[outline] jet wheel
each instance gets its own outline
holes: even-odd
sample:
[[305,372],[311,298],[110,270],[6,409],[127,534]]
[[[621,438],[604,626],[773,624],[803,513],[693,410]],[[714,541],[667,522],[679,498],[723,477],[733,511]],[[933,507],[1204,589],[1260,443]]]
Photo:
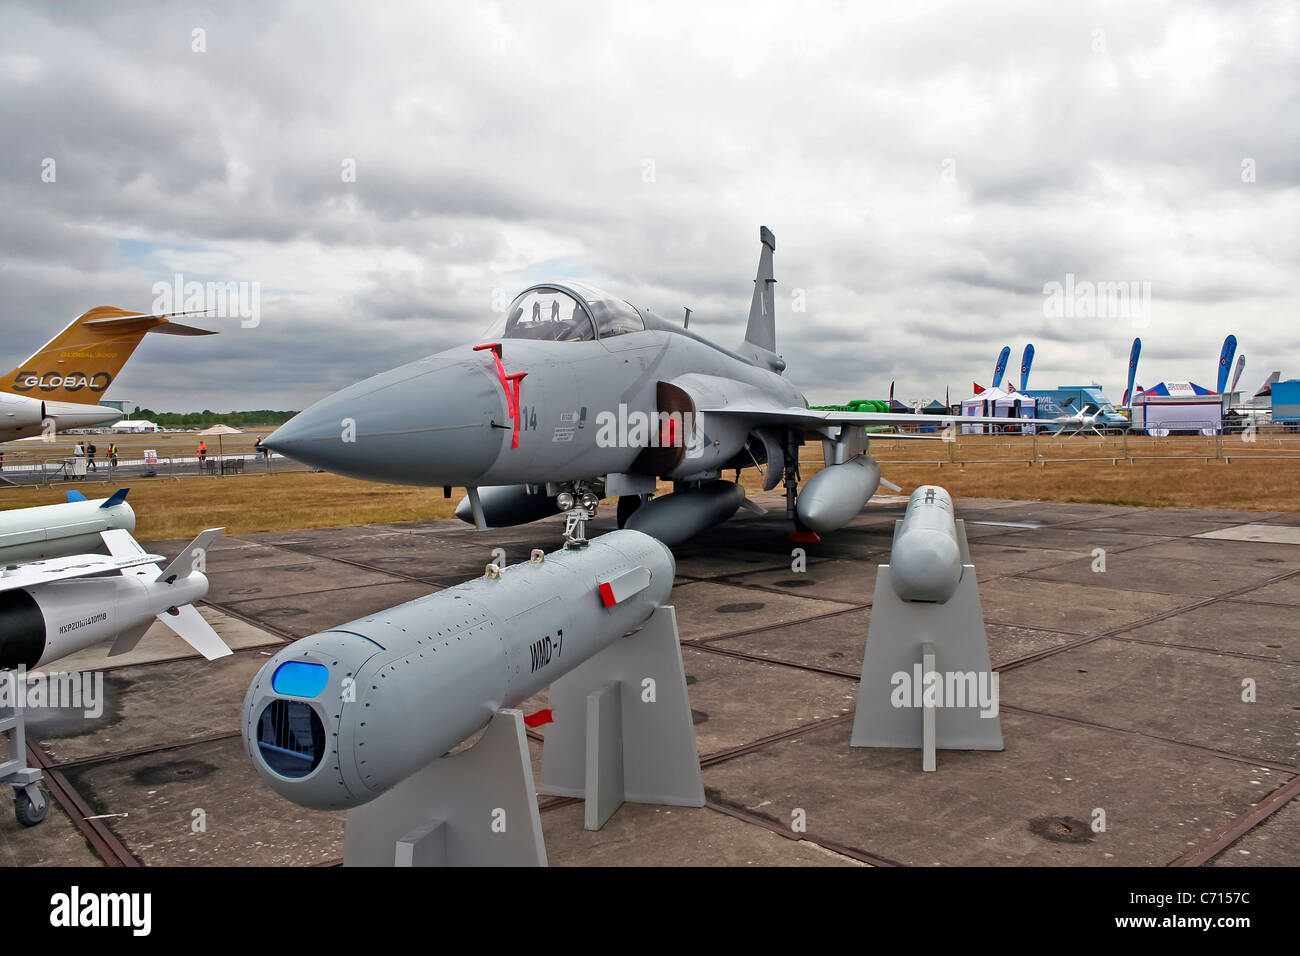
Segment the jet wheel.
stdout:
[[642,498],[638,495],[621,495],[618,500],[616,516],[617,526],[620,529],[624,528],[627,522],[635,511],[642,505]]
[[15,792],[15,812],[18,822],[25,827],[32,827],[38,825],[46,818],[50,804],[48,793],[42,790],[43,801],[41,807],[37,809],[32,800],[23,789]]

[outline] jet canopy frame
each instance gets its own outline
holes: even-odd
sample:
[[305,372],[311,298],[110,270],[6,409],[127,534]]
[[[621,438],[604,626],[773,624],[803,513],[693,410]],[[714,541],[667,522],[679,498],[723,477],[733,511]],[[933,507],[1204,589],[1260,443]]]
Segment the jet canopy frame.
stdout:
[[568,282],[563,284],[543,283],[528,287],[516,296],[504,315],[496,320],[485,334],[489,340],[516,339],[565,342],[594,341],[645,329],[644,320],[639,311],[629,303],[582,283]]

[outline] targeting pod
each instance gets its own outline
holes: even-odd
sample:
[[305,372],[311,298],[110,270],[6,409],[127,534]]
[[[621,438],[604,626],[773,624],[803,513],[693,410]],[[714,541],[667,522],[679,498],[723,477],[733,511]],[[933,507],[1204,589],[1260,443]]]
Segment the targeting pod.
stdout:
[[533,560],[490,571],[485,576],[295,642],[272,657],[253,680],[243,704],[244,744],[260,776],[276,792],[299,805],[324,810],[350,808],[370,801],[438,758],[483,727],[499,709],[514,707],[606,647],[639,629],[669,596],[675,572],[674,558],[665,544],[639,531],[619,530],[592,539],[587,547],[536,555]]
[[891,578],[896,594],[905,601],[946,602],[953,596],[961,580],[963,566],[951,499],[947,491],[938,486],[924,485],[916,489],[910,497],[903,520],[893,543],[890,560]]

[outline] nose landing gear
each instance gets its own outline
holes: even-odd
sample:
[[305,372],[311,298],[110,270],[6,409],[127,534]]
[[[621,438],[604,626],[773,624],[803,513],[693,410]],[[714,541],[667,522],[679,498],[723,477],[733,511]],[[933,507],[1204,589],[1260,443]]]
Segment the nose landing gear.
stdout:
[[568,483],[556,496],[556,503],[560,511],[566,512],[566,522],[564,534],[564,549],[569,550],[584,548],[589,543],[585,536],[585,523],[595,516],[600,500],[600,495],[597,489],[585,482]]

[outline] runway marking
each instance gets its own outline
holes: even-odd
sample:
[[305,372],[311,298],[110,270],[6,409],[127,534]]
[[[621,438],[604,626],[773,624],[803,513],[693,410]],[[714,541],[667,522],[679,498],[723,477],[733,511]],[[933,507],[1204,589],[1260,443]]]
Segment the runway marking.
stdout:
[[1257,523],[1250,523],[1192,535],[1197,538],[1295,545],[1300,545],[1300,527]]

